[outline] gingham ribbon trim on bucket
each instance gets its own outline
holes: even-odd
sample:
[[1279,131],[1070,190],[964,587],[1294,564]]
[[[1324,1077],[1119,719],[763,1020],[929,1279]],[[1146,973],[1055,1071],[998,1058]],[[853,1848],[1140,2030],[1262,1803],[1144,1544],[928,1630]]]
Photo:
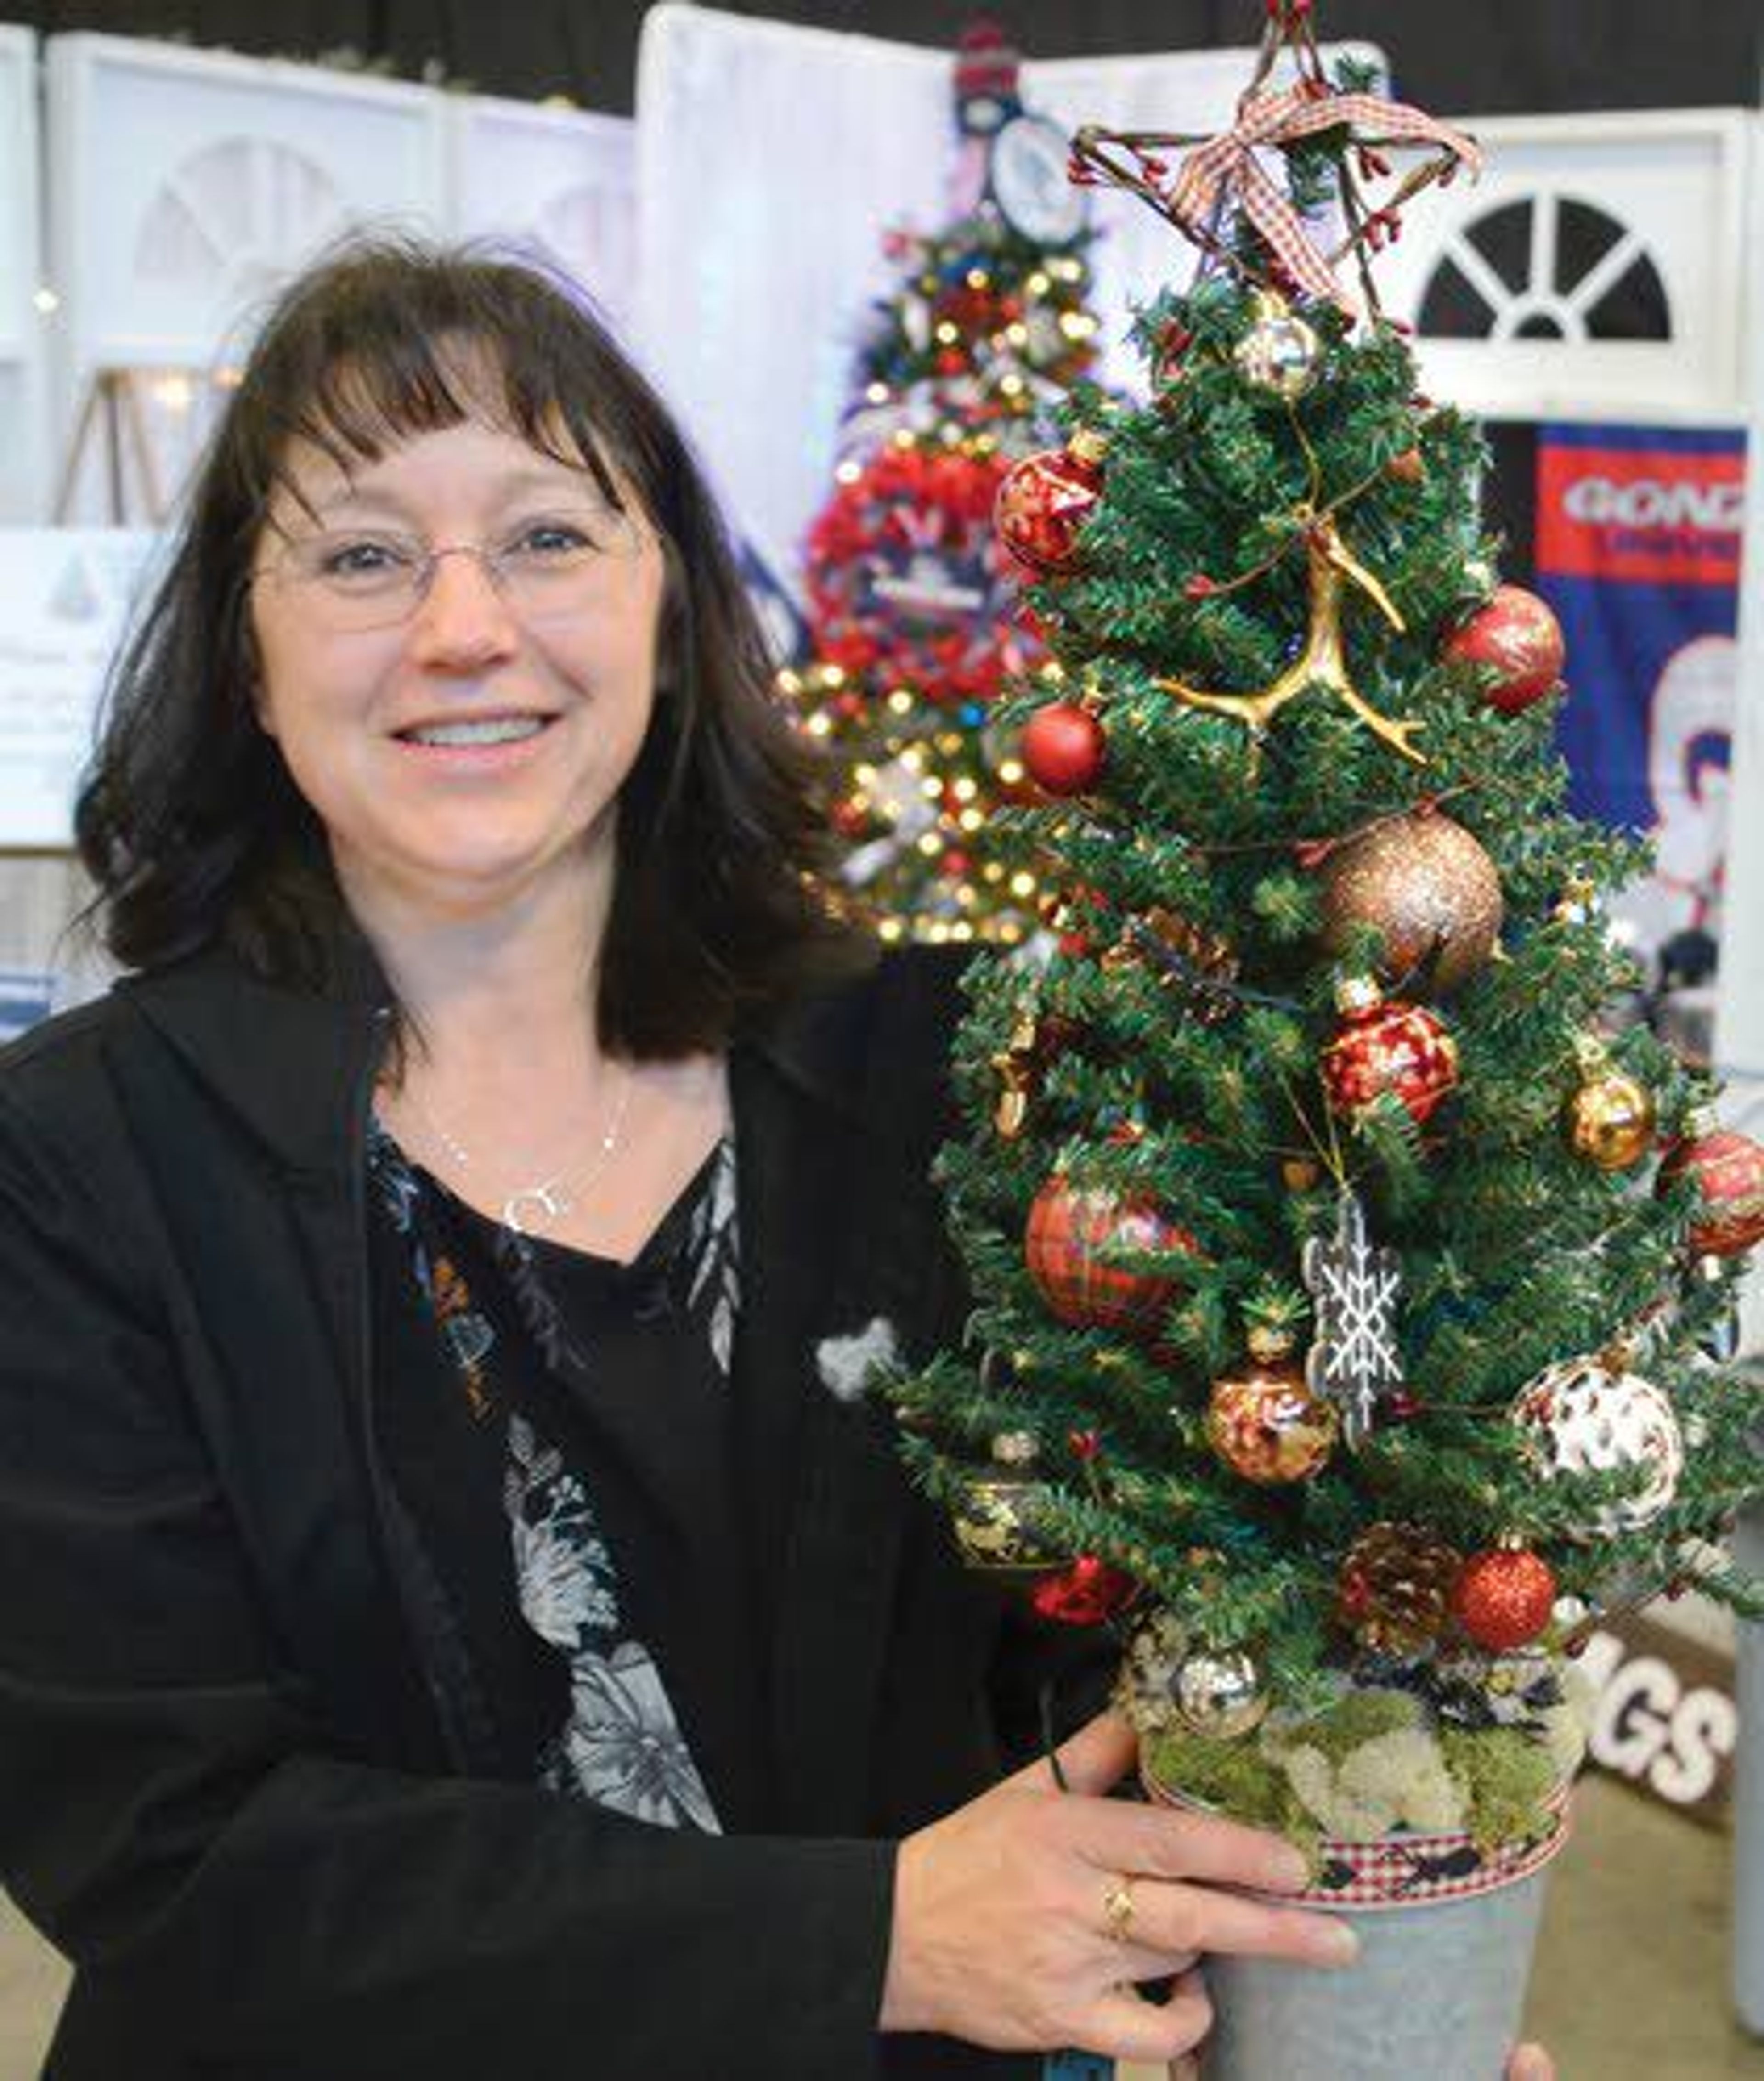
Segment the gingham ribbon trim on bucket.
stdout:
[[[1362,1843],[1330,1839],[1325,1842],[1318,1882],[1301,1892],[1279,1896],[1289,1904],[1372,1911],[1468,1898],[1518,1882],[1553,1858],[1568,1838],[1569,1787],[1564,1786],[1547,1802],[1553,1822],[1540,1837],[1482,1850],[1467,1833],[1403,1834]],[[1143,1779],[1149,1794],[1157,1802],[1199,1813],[1210,1810],[1146,1776]]]

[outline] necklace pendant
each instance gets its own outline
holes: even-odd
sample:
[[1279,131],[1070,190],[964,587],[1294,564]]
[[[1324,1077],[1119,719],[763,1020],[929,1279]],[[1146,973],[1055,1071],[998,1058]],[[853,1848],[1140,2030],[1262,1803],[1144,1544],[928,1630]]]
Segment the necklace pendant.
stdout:
[[502,1212],[502,1224],[517,1234],[530,1234],[536,1222],[555,1221],[570,1212],[573,1202],[554,1179],[524,1188],[506,1199]]

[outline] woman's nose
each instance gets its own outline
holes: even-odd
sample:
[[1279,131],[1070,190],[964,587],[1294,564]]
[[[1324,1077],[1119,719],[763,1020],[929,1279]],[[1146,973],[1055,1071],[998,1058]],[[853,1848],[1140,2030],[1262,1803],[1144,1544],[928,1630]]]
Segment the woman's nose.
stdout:
[[413,650],[422,662],[443,666],[452,662],[475,666],[513,650],[519,640],[517,624],[487,557],[474,546],[463,545],[436,551],[410,629]]

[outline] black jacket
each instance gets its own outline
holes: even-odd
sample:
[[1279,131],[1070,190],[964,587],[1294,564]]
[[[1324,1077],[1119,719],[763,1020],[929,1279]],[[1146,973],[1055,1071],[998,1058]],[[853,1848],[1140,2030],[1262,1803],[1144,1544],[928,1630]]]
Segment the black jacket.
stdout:
[[1000,1655],[1000,1608],[960,1573],[945,1528],[901,1477],[883,1416],[834,1398],[816,1375],[816,1346],[886,1316],[914,1358],[959,1335],[964,1299],[926,1170],[947,1118],[943,1057],[956,998],[950,964],[897,958],[733,1055],[745,1296],[736,1376],[758,1402],[774,1493],[771,1726],[781,1807],[775,1835],[723,1839],[660,1831],[510,1780],[470,1749],[419,1574],[400,1541],[373,1443],[375,1397],[388,1393],[369,1335],[362,1145],[382,1020],[370,992],[302,997],[213,955],[136,981],[26,1037],[0,1065],[0,1877],[78,1970],[47,2075],[57,2081],[456,2081],[567,2073],[591,2081],[861,2081],[865,2075],[1029,2074],[1036,2064],[873,2031],[888,1938],[894,1838],[970,1797],[998,1773],[1001,1717],[1022,1724],[1027,1661]]

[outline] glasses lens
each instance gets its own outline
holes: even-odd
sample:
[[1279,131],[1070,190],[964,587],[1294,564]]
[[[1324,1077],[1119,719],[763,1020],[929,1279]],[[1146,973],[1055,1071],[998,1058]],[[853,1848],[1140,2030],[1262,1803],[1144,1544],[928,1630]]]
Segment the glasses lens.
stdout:
[[620,587],[643,539],[642,529],[630,514],[607,507],[598,506],[552,515],[523,524],[497,552],[493,562],[512,606],[527,614],[569,613],[594,604]]
[[404,618],[413,608],[420,591],[426,557],[420,544],[400,537],[350,534],[310,537],[292,544],[286,560],[287,574],[302,588],[327,625],[342,630],[366,629],[386,625]]

